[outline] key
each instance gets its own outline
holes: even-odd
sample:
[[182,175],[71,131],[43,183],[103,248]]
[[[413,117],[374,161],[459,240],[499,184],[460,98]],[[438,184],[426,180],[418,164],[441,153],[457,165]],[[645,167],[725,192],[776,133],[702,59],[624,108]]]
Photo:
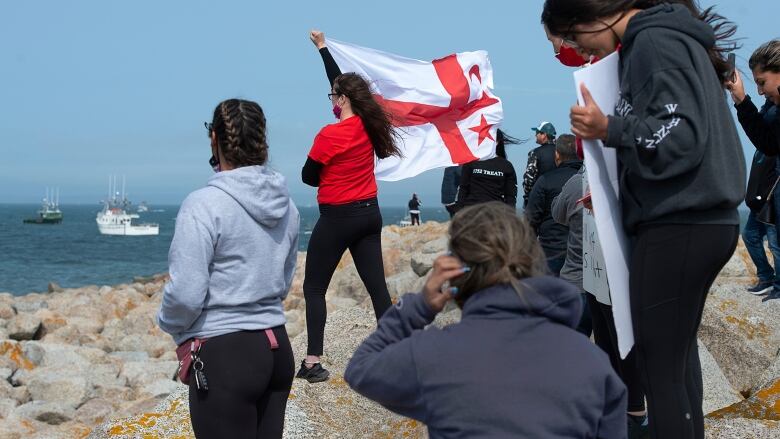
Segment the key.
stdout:
[[208,391],[208,384],[205,373],[203,372],[204,364],[200,358],[196,358],[193,364],[193,368],[195,373],[195,382],[197,390]]

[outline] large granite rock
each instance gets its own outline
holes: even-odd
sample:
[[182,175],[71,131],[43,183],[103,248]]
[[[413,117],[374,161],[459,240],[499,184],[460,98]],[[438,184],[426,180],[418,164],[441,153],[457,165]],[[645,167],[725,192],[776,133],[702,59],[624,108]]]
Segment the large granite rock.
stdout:
[[[176,364],[172,339],[157,328],[154,318],[161,299],[165,276],[157,276],[115,286],[89,286],[21,297],[0,293],[0,438],[83,438],[97,425],[90,437],[132,438],[143,437],[177,438],[192,437],[187,401],[187,388],[171,380]],[[705,309],[700,342],[705,389],[704,411],[713,413],[707,420],[707,437],[779,437],[776,392],[780,375],[778,345],[780,301],[765,303],[744,292],[744,287],[754,280],[755,273],[742,245],[717,279]],[[423,425],[395,415],[354,393],[342,379],[344,368],[354,349],[374,328],[376,323],[368,295],[358,275],[348,251],[341,261],[326,296],[329,318],[326,326],[324,363],[332,371],[332,380],[315,385],[296,379],[287,405],[285,438],[329,437],[426,437]],[[393,298],[422,287],[430,261],[447,250],[446,224],[426,223],[419,227],[385,227],[382,232],[384,266],[389,290]],[[306,253],[300,253],[290,292],[284,303],[288,329],[298,362],[305,352],[305,302],[302,289]],[[13,320],[24,313],[41,321],[33,342],[8,339]],[[435,319],[438,326],[458,322],[461,313],[452,305]]]
[[744,285],[720,282],[712,289],[705,308],[699,333],[699,337],[716,359],[725,375],[736,389],[743,394],[750,394],[759,383],[764,373],[775,361],[780,345],[780,301],[761,302],[761,297],[752,296],[745,291]]
[[699,355],[702,368],[702,373],[705,392],[704,391],[703,412],[706,414],[742,401],[744,398],[732,386],[721,370],[713,356],[709,352],[703,343],[699,342]]

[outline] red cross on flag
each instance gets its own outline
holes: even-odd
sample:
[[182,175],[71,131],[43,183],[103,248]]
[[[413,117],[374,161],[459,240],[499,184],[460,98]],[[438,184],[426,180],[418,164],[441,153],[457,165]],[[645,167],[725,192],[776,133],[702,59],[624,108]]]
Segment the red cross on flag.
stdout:
[[342,72],[356,72],[365,77],[372,85],[374,96],[394,117],[394,123],[403,140],[399,144],[403,156],[378,160],[375,171],[378,180],[395,181],[415,176],[427,170],[495,157],[495,133],[504,117],[501,100],[493,94],[493,71],[486,51],[464,52],[450,55],[430,62],[401,57],[396,55],[329,39],[326,45]]

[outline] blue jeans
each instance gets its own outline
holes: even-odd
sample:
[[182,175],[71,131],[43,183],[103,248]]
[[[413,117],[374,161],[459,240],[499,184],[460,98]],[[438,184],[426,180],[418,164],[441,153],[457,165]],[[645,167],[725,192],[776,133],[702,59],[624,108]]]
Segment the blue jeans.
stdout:
[[[778,246],[777,235],[775,227],[760,222],[756,219],[756,215],[751,211],[748,216],[747,220],[742,233],[742,237],[748,252],[757,270],[757,275],[761,283],[774,282],[777,287],[780,287],[780,272],[776,271],[779,268],[777,262],[780,261],[780,246]],[[768,241],[770,250],[773,256],[775,268],[774,270],[768,260],[764,248],[764,239],[765,235]]]

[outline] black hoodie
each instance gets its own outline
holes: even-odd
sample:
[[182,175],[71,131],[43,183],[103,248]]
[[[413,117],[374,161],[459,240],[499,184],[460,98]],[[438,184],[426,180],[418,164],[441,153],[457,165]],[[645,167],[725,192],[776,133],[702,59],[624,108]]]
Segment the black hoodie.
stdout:
[[662,4],[638,13],[629,22],[623,39],[620,55],[620,78],[621,98],[615,109],[616,116],[610,116],[606,146],[616,148],[620,167],[620,188],[624,225],[629,233],[635,232],[638,226],[651,223],[682,224],[740,224],[737,208],[745,196],[745,161],[735,125],[725,98],[725,93],[706,51],[715,45],[714,31],[708,24],[694,17],[684,5]]

